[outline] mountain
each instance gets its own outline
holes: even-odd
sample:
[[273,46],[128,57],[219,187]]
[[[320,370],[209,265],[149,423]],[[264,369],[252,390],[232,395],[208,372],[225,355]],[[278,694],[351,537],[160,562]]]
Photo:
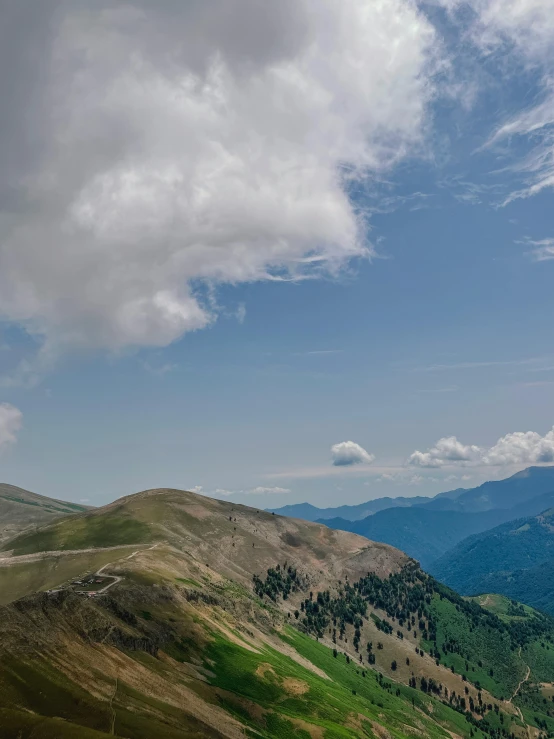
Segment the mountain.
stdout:
[[554,492],[554,466],[547,467],[530,467],[504,480],[486,482],[476,488],[468,489],[461,488],[441,493],[433,497],[418,496],[414,497],[381,498],[355,505],[347,505],[331,508],[319,508],[308,503],[295,504],[269,510],[278,514],[313,521],[324,521],[337,518],[350,521],[357,521],[386,509],[396,507],[408,508],[423,507],[435,510],[445,510],[476,513],[496,509],[510,509],[540,495]]
[[[503,583],[509,583],[513,577],[514,571],[525,571],[554,559],[554,508],[550,508],[537,516],[513,520],[485,532],[468,537],[440,558],[429,568],[433,575],[463,594],[471,594],[488,591],[493,583],[498,587],[499,592],[509,594],[503,587]],[[542,584],[536,589],[543,598],[548,595]],[[526,601],[531,605],[538,601],[534,598]],[[525,575],[518,575],[520,580]]]
[[20,533],[29,527],[43,524],[60,517],[87,510],[86,506],[79,505],[65,501],[58,500],[39,495],[9,484],[0,483],[0,543],[4,542]]
[[402,550],[420,562],[423,567],[427,568],[436,560],[468,536],[485,531],[507,521],[526,516],[535,515],[549,507],[554,507],[554,491],[527,500],[510,509],[501,508],[484,511],[480,513],[444,510],[434,510],[427,506],[418,506],[411,508],[392,508],[381,511],[360,521],[348,521],[337,518],[323,521],[327,526],[360,534],[370,539],[387,543]]
[[411,498],[407,497],[400,497],[394,498],[384,497],[356,505],[346,505],[328,508],[319,508],[308,503],[293,504],[274,509],[266,509],[279,515],[311,521],[324,521],[328,519],[339,518],[352,521],[360,520],[379,511],[393,507],[408,507],[429,502],[432,498],[416,496]]
[[495,509],[509,509],[534,497],[554,491],[554,465],[545,467],[530,467],[504,480],[486,482],[475,488],[464,491],[453,500],[443,496],[437,496],[425,505],[431,509],[451,510],[470,512],[477,512]]
[[554,712],[543,698],[541,684],[554,682],[554,620],[531,610],[499,615],[459,596],[430,577],[402,552],[354,534],[180,491],[160,489],[143,492],[22,534],[3,546],[0,573],[8,571],[13,593],[0,608],[0,738],[116,737],[169,739],[263,737],[313,739],[492,737],[539,737],[539,731],[554,731]]
[[437,559],[455,544],[471,534],[487,529],[498,523],[498,512],[490,511],[483,513],[460,513],[452,511],[430,510],[423,507],[408,508],[392,508],[381,511],[360,521],[348,521],[341,519],[332,519],[323,521],[327,526],[356,533],[373,540],[387,543],[403,551],[421,563],[424,568]]
[[511,599],[520,601],[544,612],[554,615],[554,558],[527,569],[521,569],[508,572],[501,571],[488,574],[482,578],[482,586],[486,588],[493,588],[492,592],[501,593]]

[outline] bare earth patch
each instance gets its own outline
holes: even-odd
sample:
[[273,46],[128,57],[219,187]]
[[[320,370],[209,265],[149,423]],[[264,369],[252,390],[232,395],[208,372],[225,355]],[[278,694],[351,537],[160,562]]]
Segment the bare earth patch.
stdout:
[[266,663],[261,663],[257,668],[255,672],[256,676],[262,679],[265,679],[268,674],[273,680],[277,678],[276,674],[273,668],[270,664]]
[[302,695],[309,691],[309,685],[304,681],[300,679],[290,677],[284,679],[283,684],[284,689],[290,694],[296,696]]

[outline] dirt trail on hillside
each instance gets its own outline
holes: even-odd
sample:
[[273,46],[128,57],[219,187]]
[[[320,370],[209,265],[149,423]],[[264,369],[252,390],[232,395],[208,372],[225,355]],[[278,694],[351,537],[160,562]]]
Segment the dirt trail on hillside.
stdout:
[[[518,716],[524,725],[526,724],[521,709],[512,702],[516,697],[520,691],[525,682],[529,680],[531,669],[530,671],[530,666],[526,665],[526,672],[525,676],[519,683],[510,699],[506,702],[514,708]],[[518,656],[522,657],[521,656],[521,645],[518,651]],[[529,737],[529,729],[527,726],[526,731],[527,737]]]
[[[123,576],[111,575],[107,576],[113,578],[113,581],[100,590],[96,591],[96,595],[102,594],[115,585],[123,580]],[[149,551],[159,546],[159,542],[146,549],[138,549],[123,559],[124,561],[132,558],[139,553]],[[102,576],[105,569],[115,564],[119,564],[122,560],[115,560],[104,565],[95,573],[95,576]]]
[[512,703],[512,702],[519,692],[523,684],[528,681],[530,674],[530,668],[531,667],[527,666],[527,671],[525,677],[521,680],[512,696],[509,700],[510,701],[507,702]]
[[[27,562],[31,562],[50,557],[59,557],[111,551],[115,551],[127,549],[138,545],[118,545],[120,546],[91,548],[72,550],[59,550],[39,552],[23,555],[15,555],[8,553],[8,556],[0,557],[0,567],[7,566],[11,566]],[[134,554],[144,550],[139,548]]]

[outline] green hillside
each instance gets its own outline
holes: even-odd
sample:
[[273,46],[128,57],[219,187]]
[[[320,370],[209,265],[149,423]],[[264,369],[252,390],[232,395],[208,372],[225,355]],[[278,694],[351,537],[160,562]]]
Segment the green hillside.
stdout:
[[15,555],[22,555],[43,552],[86,549],[92,548],[122,546],[122,545],[148,543],[151,539],[151,534],[147,524],[118,509],[114,509],[100,516],[92,514],[85,516],[78,516],[56,522],[29,533],[25,533],[5,544],[3,550],[12,550]]
[[0,545],[26,530],[72,514],[86,511],[89,507],[65,501],[58,500],[39,495],[12,485],[0,483]]
[[[507,584],[508,588],[514,572],[531,569],[554,558],[554,509],[550,509],[537,516],[511,521],[488,531],[467,538],[428,567],[433,575],[461,593],[468,595],[495,590],[510,596],[514,594],[513,590],[507,591],[502,584]],[[535,582],[534,588],[529,581],[532,596],[535,591],[535,596],[550,597],[544,583],[537,582],[535,570],[531,576]],[[538,605],[535,597],[525,600],[531,605]]]
[[[554,731],[554,712],[543,698],[554,681],[554,620],[530,610],[488,608],[461,597],[432,578],[400,551],[350,533],[176,490],[153,490],[123,499],[112,505],[57,522],[14,539],[6,557],[20,589],[53,591],[33,593],[0,608],[0,738],[114,735],[130,739],[210,737],[276,737],[280,739],[408,739],[414,737],[480,739],[535,739]],[[95,582],[102,570],[100,584],[83,592],[82,578]]]
[[354,532],[373,540],[385,542],[405,552],[426,567],[448,551],[456,543],[475,533],[495,526],[499,521],[504,520],[504,513],[500,511],[487,511],[483,513],[466,513],[444,510],[431,510],[420,506],[411,508],[389,508],[359,521],[348,521],[341,519],[324,520],[323,523],[333,528]]
[[483,577],[481,582],[484,589],[504,594],[509,597],[530,605],[554,616],[554,559],[527,569],[504,572],[493,572]]

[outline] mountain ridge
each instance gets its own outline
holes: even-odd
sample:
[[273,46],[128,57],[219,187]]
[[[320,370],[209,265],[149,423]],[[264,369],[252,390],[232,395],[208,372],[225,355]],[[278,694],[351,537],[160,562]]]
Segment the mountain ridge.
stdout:
[[91,507],[40,495],[8,483],[0,483],[0,544],[16,536],[27,528],[43,524],[60,517],[86,511]]
[[350,522],[340,518],[321,521],[331,527],[356,533],[376,541],[382,541],[402,550],[419,561],[425,569],[468,536],[481,533],[514,519],[536,515],[549,507],[554,506],[554,491],[522,502],[512,508],[492,509],[480,512],[469,512],[435,509],[424,506],[415,506],[411,508],[396,508],[386,509],[359,521]]
[[269,510],[281,515],[304,518],[303,513],[312,517],[305,520],[324,520],[338,517],[347,520],[359,520],[367,516],[362,515],[364,511],[369,510],[369,515],[391,507],[413,507],[420,506],[435,509],[471,512],[481,512],[495,508],[510,508],[522,502],[519,496],[531,487],[534,496],[554,491],[554,465],[528,467],[502,480],[485,482],[474,488],[460,488],[440,493],[432,497],[421,496],[407,497],[400,496],[395,498],[385,497],[358,504],[327,508],[318,508],[309,503],[294,504]]
[[[6,737],[30,736],[40,716],[43,736],[125,736],[131,739],[258,736],[297,739],[378,737],[446,739],[450,737],[497,737],[503,722],[518,737],[525,736],[523,723],[508,697],[525,674],[526,639],[549,641],[554,622],[531,613],[524,624],[505,624],[431,579],[403,552],[347,532],[177,490],[155,489],[117,500],[107,506],[56,521],[4,544],[0,570],[9,569],[16,580],[21,568],[56,560],[59,580],[48,588],[28,588],[28,594],[0,607],[0,724],[12,726]],[[445,631],[453,617],[458,619],[459,645]],[[547,710],[536,704],[537,720],[554,723]]]
[[[544,584],[535,583],[533,594],[530,584],[532,577],[546,572],[544,566],[550,566],[554,558],[554,507],[550,507],[537,515],[515,519],[493,528],[466,538],[430,565],[429,569],[433,575],[465,595],[471,595],[489,590],[492,584],[501,593],[507,595],[522,591],[521,587],[526,577],[524,573],[528,571],[525,603],[554,612],[554,592],[545,589]],[[514,577],[516,572],[519,585],[512,588],[509,583]]]

